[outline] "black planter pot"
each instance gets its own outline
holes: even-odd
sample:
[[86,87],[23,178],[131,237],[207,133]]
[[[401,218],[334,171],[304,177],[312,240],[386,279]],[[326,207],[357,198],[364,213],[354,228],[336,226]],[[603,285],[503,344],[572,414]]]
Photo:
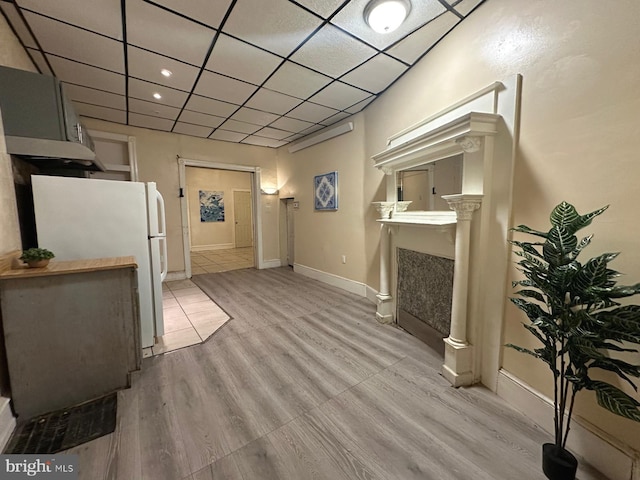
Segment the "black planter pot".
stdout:
[[547,443],[543,445],[543,471],[546,477],[550,480],[575,480],[578,463],[577,459],[567,450],[554,444]]

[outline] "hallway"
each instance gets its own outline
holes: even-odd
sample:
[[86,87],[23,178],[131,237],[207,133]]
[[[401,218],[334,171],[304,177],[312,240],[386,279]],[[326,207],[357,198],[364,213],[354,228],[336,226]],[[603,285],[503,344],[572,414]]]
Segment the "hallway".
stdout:
[[211,250],[196,252],[191,252],[191,261],[192,275],[196,275],[208,273],[217,273],[232,270],[254,267],[254,252],[253,247],[244,247],[242,248],[236,248],[220,250]]

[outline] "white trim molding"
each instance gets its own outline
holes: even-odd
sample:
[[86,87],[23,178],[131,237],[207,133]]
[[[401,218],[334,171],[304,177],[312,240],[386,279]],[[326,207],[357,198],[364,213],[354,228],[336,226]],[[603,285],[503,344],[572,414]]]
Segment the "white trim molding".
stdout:
[[332,274],[299,264],[294,263],[294,272],[301,274],[308,277],[364,297],[367,297],[367,286],[363,283],[352,280]]
[[271,268],[277,268],[282,266],[282,264],[281,259],[277,259],[265,260],[263,263],[263,267],[264,269]]
[[168,272],[164,282],[176,281],[180,280],[184,280],[191,277],[188,277],[185,271],[177,271],[175,272]]
[[[624,445],[582,418],[574,416],[571,427],[567,448],[574,454],[583,458],[585,463],[589,464],[611,480],[640,480],[640,455],[628,446]],[[549,432],[549,442],[553,441],[552,427],[554,414],[552,401],[548,398],[502,368],[498,373],[497,394],[517,410],[529,418],[544,430]]]
[[197,252],[213,250],[225,250],[234,248],[234,243],[228,243],[226,244],[219,244],[203,245],[191,246],[191,252]]

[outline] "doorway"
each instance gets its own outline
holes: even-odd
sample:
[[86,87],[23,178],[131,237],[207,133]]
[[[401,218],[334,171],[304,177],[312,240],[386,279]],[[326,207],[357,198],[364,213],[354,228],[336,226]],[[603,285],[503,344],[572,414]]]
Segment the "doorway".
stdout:
[[192,275],[255,267],[260,268],[261,232],[259,222],[260,214],[257,204],[256,187],[259,183],[260,172],[259,168],[202,162],[183,159],[179,159],[185,268],[185,275],[188,279]]
[[295,233],[294,224],[294,210],[298,204],[291,198],[288,199],[286,199],[286,223],[287,253],[286,255],[287,263],[290,267],[294,267],[295,257],[295,240],[294,231]]

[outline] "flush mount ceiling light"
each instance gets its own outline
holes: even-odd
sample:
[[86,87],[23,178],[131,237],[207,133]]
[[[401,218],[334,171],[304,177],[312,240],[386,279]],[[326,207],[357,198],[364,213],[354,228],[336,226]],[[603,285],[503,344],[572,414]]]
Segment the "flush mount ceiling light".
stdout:
[[166,77],[170,77],[172,76],[172,72],[170,70],[166,69],[162,69],[161,72],[162,75]]
[[161,94],[160,94],[156,92],[157,93],[153,93],[153,97],[158,100],[160,100],[162,98]]
[[409,0],[371,0],[364,9],[364,18],[366,22],[375,32],[383,34],[392,32],[398,28],[404,21],[408,15],[411,9],[411,5]]

